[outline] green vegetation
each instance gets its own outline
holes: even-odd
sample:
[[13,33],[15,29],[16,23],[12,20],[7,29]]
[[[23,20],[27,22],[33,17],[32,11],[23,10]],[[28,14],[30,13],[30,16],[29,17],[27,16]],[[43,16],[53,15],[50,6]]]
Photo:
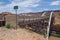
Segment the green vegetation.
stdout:
[[[40,31],[37,32],[36,30],[28,29],[26,29],[30,32],[35,32],[42,35],[46,35],[45,34],[44,32],[38,32]],[[58,37],[60,37],[60,34],[51,34],[51,36]],[[18,27],[23,28],[25,27],[20,25],[20,26]]]
[[44,32],[36,32],[39,34],[44,34]]
[[24,28],[24,26],[20,25],[19,24],[19,28]]
[[[31,32],[35,32],[39,34],[44,35],[44,32],[38,32],[28,29],[30,33]],[[51,36],[58,37],[60,38],[60,34],[51,34]]]
[[35,32],[39,34],[42,34],[43,36],[44,32],[37,32],[36,30],[28,29],[26,29],[30,32]]
[[30,29],[28,29],[27,28],[28,32],[32,33],[33,31]]
[[11,24],[9,23],[8,23],[4,26],[9,29],[10,27],[11,29]]
[[[51,34],[51,36],[58,37],[60,38],[60,34]],[[44,35],[44,32],[38,32],[36,33]]]
[[60,39],[60,34],[51,34],[51,36],[59,37]]

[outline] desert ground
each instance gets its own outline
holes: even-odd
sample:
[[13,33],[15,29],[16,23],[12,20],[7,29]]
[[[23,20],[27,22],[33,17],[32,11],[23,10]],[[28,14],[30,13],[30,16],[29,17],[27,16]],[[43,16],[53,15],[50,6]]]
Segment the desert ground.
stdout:
[[32,32],[29,31],[25,29],[10,29],[2,28],[1,26],[0,31],[0,40],[45,40],[45,38],[43,38],[43,36],[39,34]]
[[[22,30],[22,28],[14,29],[8,29],[4,27],[0,27],[0,40],[45,40],[47,39],[43,37],[45,36],[34,32],[32,32],[28,30],[23,28]],[[55,24],[53,25],[60,25],[60,15],[59,17],[55,17]],[[60,40],[60,38],[51,36],[49,39],[50,40]],[[56,27],[60,27],[60,26],[56,26]]]
[[[0,40],[46,40],[43,35],[38,34],[34,32],[24,29],[20,28],[16,29],[9,29],[2,27],[0,27]],[[48,39],[51,40],[60,40],[60,38],[56,37],[52,37],[52,36]]]

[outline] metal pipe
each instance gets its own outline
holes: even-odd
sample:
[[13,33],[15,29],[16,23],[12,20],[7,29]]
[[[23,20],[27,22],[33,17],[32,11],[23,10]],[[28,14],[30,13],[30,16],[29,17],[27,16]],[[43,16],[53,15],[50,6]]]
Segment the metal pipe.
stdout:
[[16,10],[16,30],[17,28],[17,8]]
[[53,12],[51,12],[49,19],[49,20],[47,28],[47,35],[46,40],[49,40],[49,35],[50,27],[52,16]]

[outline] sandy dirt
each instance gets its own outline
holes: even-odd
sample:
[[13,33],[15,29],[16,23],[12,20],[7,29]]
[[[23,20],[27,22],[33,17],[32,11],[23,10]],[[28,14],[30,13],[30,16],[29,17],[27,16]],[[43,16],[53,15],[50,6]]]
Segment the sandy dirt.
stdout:
[[60,40],[60,38],[56,37],[52,37],[52,36],[48,39],[51,40]]
[[[0,28],[0,40],[46,40],[43,35],[38,34],[34,32],[28,31],[30,30],[22,29],[20,28],[16,30],[17,29],[8,29],[1,27]],[[49,40],[60,40],[60,38],[56,37],[50,37]]]
[[45,40],[45,39],[42,35],[32,32],[29,31],[25,29],[16,29],[18,30],[12,29],[0,28],[0,40]]

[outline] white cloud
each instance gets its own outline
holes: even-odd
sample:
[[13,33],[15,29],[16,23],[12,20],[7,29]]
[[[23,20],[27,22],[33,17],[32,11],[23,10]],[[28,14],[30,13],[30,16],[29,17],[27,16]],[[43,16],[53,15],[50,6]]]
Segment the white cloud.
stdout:
[[43,10],[47,11],[50,9],[46,8]]
[[27,1],[20,2],[20,5],[23,7],[36,7],[40,5],[36,4],[41,0],[36,0],[38,1],[34,0],[25,0]]
[[36,7],[40,5],[38,4],[34,4],[36,5],[31,5],[32,7]]
[[35,7],[39,6],[38,2],[41,0],[27,0],[23,1],[17,0],[10,0],[11,3],[3,6],[0,6],[0,12],[5,12],[5,11],[9,12],[13,12],[14,14],[14,9],[12,8],[16,5],[18,5],[19,6],[18,13],[23,12],[32,12],[33,10],[28,7]]
[[38,1],[34,0],[23,0],[21,3],[21,0],[10,0],[10,2],[14,3],[22,7],[35,7],[39,6],[38,3],[39,2],[42,0],[36,0]]
[[54,1],[49,5],[60,5],[60,1]]

